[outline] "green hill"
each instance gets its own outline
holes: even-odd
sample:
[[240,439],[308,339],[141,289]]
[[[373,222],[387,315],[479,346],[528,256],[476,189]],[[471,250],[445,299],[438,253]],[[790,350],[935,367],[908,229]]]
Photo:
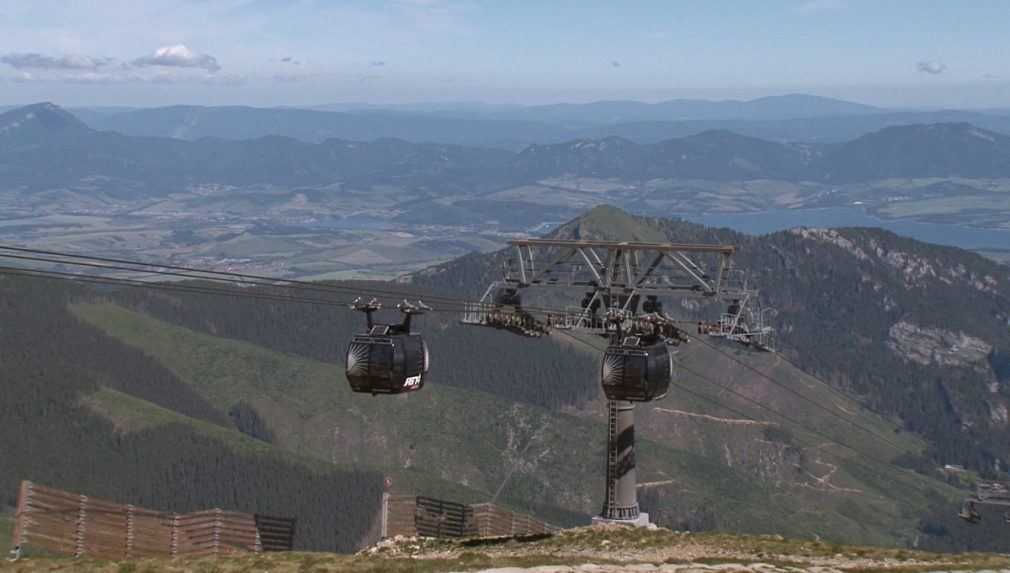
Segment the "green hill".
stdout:
[[[498,500],[555,521],[574,523],[598,510],[601,502],[605,429],[601,403],[587,403],[578,416],[503,399],[487,393],[433,383],[418,394],[395,398],[376,398],[351,394],[339,366],[276,352],[246,342],[224,339],[175,326],[118,306],[105,303],[74,305],[75,315],[158,361],[218,409],[226,412],[240,402],[248,403],[269,427],[279,447],[349,467],[366,467],[393,477],[394,484],[402,483],[405,469],[464,484],[472,491],[451,493],[475,501]],[[727,413],[688,395],[677,395],[640,409],[641,444],[638,455],[644,502],[662,522],[688,527],[801,535],[812,531],[831,538],[888,543],[909,543],[918,507],[955,495],[938,483],[892,466],[874,466],[845,451],[821,447],[816,456],[806,453],[819,439],[800,430],[777,443],[766,440],[770,425],[738,428],[723,421]],[[711,374],[729,369],[712,350],[700,346],[685,362],[694,369]],[[788,374],[800,390],[819,400],[827,394],[780,362],[765,364],[779,377]],[[851,430],[841,421],[826,422],[808,411],[799,418],[834,436],[847,435]],[[701,379],[683,381],[699,394],[719,395]],[[858,420],[888,432],[888,423],[863,411]],[[867,440],[858,440],[859,448],[876,456],[892,455]],[[899,440],[910,453],[923,448],[922,442],[908,436]],[[784,397],[776,397],[776,406],[791,412],[796,406]],[[729,401],[733,407],[765,418],[751,406]],[[423,479],[411,485],[429,489],[434,485]]]

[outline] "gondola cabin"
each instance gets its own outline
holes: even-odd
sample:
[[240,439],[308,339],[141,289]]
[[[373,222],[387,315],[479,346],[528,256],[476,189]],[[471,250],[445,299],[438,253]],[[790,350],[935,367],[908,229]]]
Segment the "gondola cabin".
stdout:
[[423,386],[429,370],[429,354],[427,346],[421,335],[411,331],[411,319],[413,315],[422,314],[429,308],[421,303],[415,305],[405,302],[397,307],[404,316],[402,323],[394,325],[378,324],[373,321],[373,313],[381,307],[374,299],[368,303],[355,302],[352,308],[366,313],[368,332],[354,336],[348,346],[345,359],[346,377],[352,390],[359,393],[380,394],[400,394],[420,390]]
[[377,325],[367,334],[358,335],[353,338],[347,350],[346,361],[346,376],[354,392],[377,394],[396,394],[417,391],[423,387],[429,368],[429,353],[425,342],[420,334],[390,333],[391,326]]
[[612,344],[605,351],[602,367],[601,379],[604,392],[608,400],[642,402],[660,399],[667,394],[673,372],[673,355],[666,343],[661,341],[644,346],[637,337],[628,337],[619,344]]

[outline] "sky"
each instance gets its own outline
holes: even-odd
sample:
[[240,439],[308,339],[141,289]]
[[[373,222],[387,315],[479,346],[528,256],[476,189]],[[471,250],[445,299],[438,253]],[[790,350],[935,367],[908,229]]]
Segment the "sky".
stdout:
[[1010,107],[1010,2],[995,0],[693,0],[0,0],[0,106],[45,101],[74,106],[149,106],[179,104],[315,105],[339,102],[386,104],[420,102],[475,102],[529,104],[625,99],[656,101],[678,98],[739,99],[802,92],[892,107],[947,108]]

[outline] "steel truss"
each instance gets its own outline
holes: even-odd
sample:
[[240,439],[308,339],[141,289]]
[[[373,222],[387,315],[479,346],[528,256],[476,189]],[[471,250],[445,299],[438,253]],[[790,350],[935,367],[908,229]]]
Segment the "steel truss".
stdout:
[[[723,314],[717,322],[699,324],[699,333],[750,344],[765,349],[772,349],[772,329],[765,324],[767,312],[757,307],[757,292],[748,287],[744,273],[734,268],[732,257],[737,250],[733,245],[617,242],[580,240],[524,239],[509,242],[513,255],[505,262],[502,279],[491,284],[478,303],[468,303],[461,322],[507,329],[526,336],[542,336],[554,329],[594,331],[604,333],[617,329],[628,331],[650,330],[667,338],[675,338],[676,322],[662,311],[658,297],[688,297],[735,301],[735,312]],[[568,306],[565,311],[541,312],[495,301],[495,294],[503,289],[513,289],[517,292],[531,287],[551,287],[559,289],[581,289],[587,292],[580,306]]]
[[[729,245],[667,244],[539,239],[524,239],[510,242],[516,256],[509,261],[505,282],[521,287],[544,285],[592,288],[641,294],[684,294],[706,296],[728,295],[735,289],[727,280],[735,247]],[[691,258],[698,255],[719,255],[718,269],[704,268]]]

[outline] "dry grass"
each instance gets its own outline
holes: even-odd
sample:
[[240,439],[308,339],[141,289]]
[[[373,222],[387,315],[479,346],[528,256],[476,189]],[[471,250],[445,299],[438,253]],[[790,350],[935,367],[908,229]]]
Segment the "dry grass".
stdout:
[[914,573],[928,571],[993,570],[1010,568],[1010,556],[972,553],[949,555],[906,550],[840,545],[815,541],[790,540],[777,536],[744,536],[724,534],[693,534],[662,529],[648,530],[615,526],[597,527],[570,529],[553,536],[523,539],[467,540],[401,539],[385,542],[357,555],[340,555],[323,553],[253,554],[213,558],[148,559],[124,562],[60,558],[29,558],[16,563],[0,563],[1,573],[34,573],[54,571],[79,571],[91,573],[145,573],[152,572],[239,573],[268,571],[277,573],[348,572],[433,573],[451,571],[472,571],[502,567],[564,567],[591,563],[600,566],[599,572],[617,571],[632,564],[650,564],[663,571],[699,571],[732,565],[732,569],[744,572],[777,573],[832,570],[859,573],[887,572]]

